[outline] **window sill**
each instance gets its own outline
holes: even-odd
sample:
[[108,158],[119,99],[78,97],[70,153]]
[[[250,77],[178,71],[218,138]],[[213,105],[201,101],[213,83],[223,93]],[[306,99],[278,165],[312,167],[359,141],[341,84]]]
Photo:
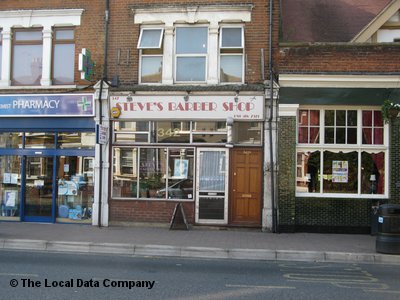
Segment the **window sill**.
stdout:
[[345,194],[325,193],[327,194],[317,193],[296,193],[295,196],[297,198],[334,198],[343,199],[350,198],[371,199],[388,199],[388,196],[384,194]]
[[0,89],[5,90],[18,90],[25,89],[34,90],[38,90],[43,89],[41,90],[52,89],[73,89],[77,88],[77,85],[58,85],[44,86],[39,85],[35,86],[1,86]]

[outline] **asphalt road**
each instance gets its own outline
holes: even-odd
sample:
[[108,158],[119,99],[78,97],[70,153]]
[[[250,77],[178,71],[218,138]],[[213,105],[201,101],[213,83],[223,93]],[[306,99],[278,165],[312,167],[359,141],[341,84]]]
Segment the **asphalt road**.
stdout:
[[381,265],[295,262],[279,262],[224,260],[155,258],[137,258],[116,256],[10,251],[0,251],[0,299],[7,299],[286,299],[400,299],[400,266]]

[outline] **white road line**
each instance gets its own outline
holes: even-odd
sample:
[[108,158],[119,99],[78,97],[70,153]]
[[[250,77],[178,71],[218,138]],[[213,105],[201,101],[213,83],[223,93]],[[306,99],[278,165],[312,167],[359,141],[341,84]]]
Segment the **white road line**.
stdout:
[[384,293],[399,294],[400,294],[400,291],[390,290],[373,290],[367,289],[369,290],[365,290],[365,292],[369,292]]
[[296,287],[290,286],[266,286],[248,285],[237,285],[227,284],[224,286],[234,288],[252,288],[269,289],[296,289]]

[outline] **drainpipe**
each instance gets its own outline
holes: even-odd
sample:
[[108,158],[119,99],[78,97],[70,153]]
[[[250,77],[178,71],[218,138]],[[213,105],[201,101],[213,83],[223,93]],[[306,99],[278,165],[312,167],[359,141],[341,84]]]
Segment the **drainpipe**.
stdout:
[[[102,100],[103,84],[107,79],[107,65],[108,43],[108,36],[109,14],[109,0],[106,0],[105,5],[105,12],[104,45],[104,52],[103,71],[102,78],[100,82],[99,97],[99,125],[102,125],[102,118],[103,120],[102,112],[103,114],[102,105]],[[98,196],[99,194],[98,219],[98,227],[102,226],[102,204],[103,174],[103,161],[102,148],[101,150],[102,145],[100,145],[99,158],[99,185],[98,190],[99,188]]]
[[270,87],[270,113],[268,121],[269,127],[270,164],[271,176],[271,191],[272,213],[272,232],[278,232],[277,219],[277,215],[275,189],[275,164],[273,154],[273,127],[272,125],[274,113],[274,96],[273,98],[274,90],[273,58],[273,19],[273,0],[270,0],[269,3],[269,65]]

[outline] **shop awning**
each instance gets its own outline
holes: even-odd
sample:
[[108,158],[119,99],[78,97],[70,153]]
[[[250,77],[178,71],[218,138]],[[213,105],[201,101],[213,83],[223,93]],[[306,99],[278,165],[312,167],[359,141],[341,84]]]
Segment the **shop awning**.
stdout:
[[290,87],[281,87],[279,93],[280,103],[285,104],[321,105],[381,105],[384,100],[388,99],[393,102],[400,103],[400,88],[396,89],[386,88],[312,88]]

